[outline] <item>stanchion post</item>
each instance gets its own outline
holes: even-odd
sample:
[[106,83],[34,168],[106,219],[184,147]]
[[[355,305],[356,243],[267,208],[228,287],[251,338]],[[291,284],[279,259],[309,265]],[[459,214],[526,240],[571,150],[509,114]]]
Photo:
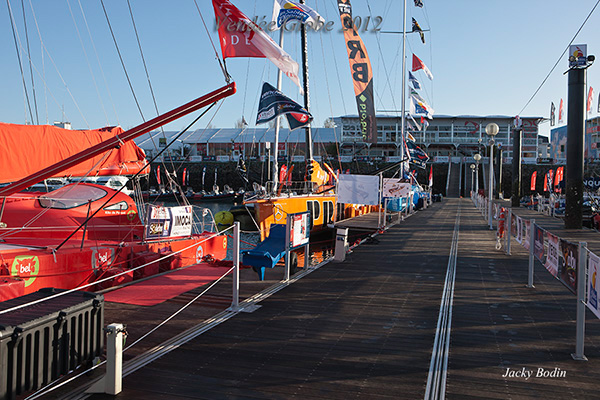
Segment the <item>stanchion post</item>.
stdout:
[[535,257],[534,259],[535,237],[535,220],[531,218],[530,222],[529,243],[529,254],[528,277],[528,281],[527,288],[534,288],[534,263]]
[[290,235],[290,231],[292,222],[292,218],[290,214],[287,215],[285,242],[285,264],[284,281],[289,283],[290,273],[290,244],[291,240]]
[[507,255],[511,255],[511,245],[512,225],[512,208],[508,208],[507,221],[505,221],[505,228],[506,226],[505,232],[507,232],[506,247],[506,253]]
[[233,232],[232,256],[233,262],[233,289],[232,302],[231,309],[236,312],[239,308],[239,281],[240,247],[240,223],[241,222],[237,221],[234,223]]
[[576,316],[577,314],[576,323],[576,352],[572,356],[573,360],[584,361],[588,361],[584,354],[585,326],[585,300],[587,260],[587,242],[579,242],[578,252],[577,279],[577,307]]

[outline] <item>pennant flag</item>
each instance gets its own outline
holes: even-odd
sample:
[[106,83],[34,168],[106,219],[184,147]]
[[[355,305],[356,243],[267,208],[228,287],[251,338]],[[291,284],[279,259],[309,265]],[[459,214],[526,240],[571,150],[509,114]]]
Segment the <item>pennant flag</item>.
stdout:
[[546,192],[548,191],[548,173],[546,173],[545,176],[544,180],[543,191]]
[[[228,0],[213,0],[213,5],[215,13],[223,58],[234,57],[254,57],[267,58],[272,62],[302,90],[298,75],[299,69],[299,65],[261,29]],[[230,27],[236,27],[232,31]]]
[[536,185],[537,171],[534,171],[531,176],[531,179],[530,190],[535,192],[536,188]]
[[558,119],[559,123],[563,122],[563,99],[561,99],[560,102],[559,106],[559,110]]
[[377,143],[377,128],[373,92],[373,76],[370,61],[364,44],[357,31],[352,18],[352,11],[350,0],[338,0],[338,8],[342,24],[350,66],[357,104],[361,130],[361,134],[365,142],[373,143]]
[[160,165],[158,165],[156,171],[157,184],[159,185],[161,184],[160,169]]
[[430,80],[433,80],[433,76],[429,69],[427,67],[423,62],[423,61],[418,58],[415,54],[413,54],[412,67],[412,71],[414,72],[422,68],[424,72]]
[[553,102],[551,102],[550,119],[550,126],[555,126],[555,106]]
[[262,93],[260,98],[256,125],[266,123],[274,119],[280,115],[285,115],[291,130],[293,130],[308,125],[313,119],[311,114],[304,108],[286,96],[266,81],[263,85]]
[[429,125],[429,122],[427,120],[423,120],[423,132],[425,132]]
[[421,85],[420,83],[413,74],[410,71],[408,72],[409,76],[409,81],[413,86],[415,90],[419,90],[421,89]]
[[593,98],[593,88],[590,86],[587,99],[587,107],[586,109],[588,113],[591,111]]
[[423,6],[423,2],[420,0],[414,0],[415,6],[418,7],[422,8]]
[[182,186],[186,186],[187,168],[184,168],[182,176]]
[[410,111],[411,115],[421,115],[428,118],[433,119],[434,110],[426,103],[424,99],[422,99],[418,93],[411,89],[410,96]]
[[422,43],[425,44],[425,39],[424,34],[420,26],[414,17],[412,19],[412,32],[418,32],[420,36]]
[[206,188],[205,187],[205,178],[206,170],[206,166],[203,167],[202,178],[202,189]]
[[303,23],[311,26],[316,29],[325,24],[325,20],[315,11],[311,8],[303,4],[301,4],[295,1],[283,0],[274,0],[273,19],[276,23],[275,29],[279,29],[288,21],[293,20],[297,20]]
[[547,184],[548,190],[549,192],[553,192],[554,173],[554,169],[550,169],[547,174],[547,180],[548,180]]
[[432,187],[433,185],[433,177],[432,164],[430,167],[429,182],[429,186]]
[[409,114],[409,116],[408,116],[413,122],[416,126],[417,131],[418,130],[421,130],[421,127],[413,117],[413,116]]

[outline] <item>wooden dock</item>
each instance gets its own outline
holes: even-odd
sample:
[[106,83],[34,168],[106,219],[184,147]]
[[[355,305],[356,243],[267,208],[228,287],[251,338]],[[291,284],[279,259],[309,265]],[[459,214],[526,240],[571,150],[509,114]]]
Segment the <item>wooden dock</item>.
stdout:
[[[445,199],[403,221],[352,251],[343,263],[328,263],[260,302],[261,308],[251,313],[241,313],[123,378],[123,391],[117,398],[133,399],[424,399],[453,234],[457,224],[459,229],[451,333],[445,390],[447,399],[577,399],[600,398],[600,321],[587,311],[585,353],[590,361],[575,361],[570,357],[575,348],[575,318],[576,298],[537,262],[535,272],[535,288],[527,289],[527,251],[514,242],[511,257],[494,249],[495,237],[469,199]],[[170,312],[189,294],[157,306],[145,307],[108,305],[107,322],[128,322],[129,342]],[[201,302],[175,324],[181,328],[225,307],[225,284],[205,304]],[[246,270],[242,286],[244,296],[277,283],[280,271],[272,270],[267,282],[258,282]],[[582,232],[588,243],[600,243],[598,232]],[[144,355],[145,346],[126,356],[126,364]],[[83,398],[77,388],[70,392],[63,390],[60,398]],[[532,371],[531,377],[511,376],[517,371]],[[537,376],[538,372],[550,374],[553,370],[559,377]],[[114,397],[96,394],[91,399],[106,399]],[[170,327],[158,341],[175,329]]]

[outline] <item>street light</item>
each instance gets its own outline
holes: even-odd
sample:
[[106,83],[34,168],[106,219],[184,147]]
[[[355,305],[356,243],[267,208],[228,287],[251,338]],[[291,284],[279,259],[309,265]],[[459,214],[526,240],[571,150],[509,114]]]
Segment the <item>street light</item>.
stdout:
[[473,193],[474,186],[474,182],[475,168],[476,168],[475,164],[471,164],[470,167],[472,171],[472,177],[471,192]]
[[476,166],[475,175],[476,175],[475,182],[475,190],[478,195],[479,190],[478,179],[478,170],[479,162],[481,159],[481,155],[478,153],[473,156],[476,162]]
[[498,124],[491,123],[486,126],[485,130],[487,135],[490,136],[489,145],[490,143],[490,162],[489,185],[489,221],[489,225],[490,229],[493,229],[493,217],[492,213],[493,207],[493,188],[494,184],[493,165],[493,156],[494,138],[497,134],[499,130]]

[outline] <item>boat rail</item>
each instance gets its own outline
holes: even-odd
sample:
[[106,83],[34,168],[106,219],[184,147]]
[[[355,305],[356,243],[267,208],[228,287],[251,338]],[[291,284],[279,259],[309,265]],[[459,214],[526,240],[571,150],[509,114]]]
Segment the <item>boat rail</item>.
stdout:
[[[306,194],[311,193],[315,191],[318,185],[314,182],[310,181],[292,181],[283,183],[279,182],[277,186],[277,192],[280,195],[291,195]],[[267,181],[265,188],[265,194],[269,194],[274,193],[275,182],[271,181]]]

